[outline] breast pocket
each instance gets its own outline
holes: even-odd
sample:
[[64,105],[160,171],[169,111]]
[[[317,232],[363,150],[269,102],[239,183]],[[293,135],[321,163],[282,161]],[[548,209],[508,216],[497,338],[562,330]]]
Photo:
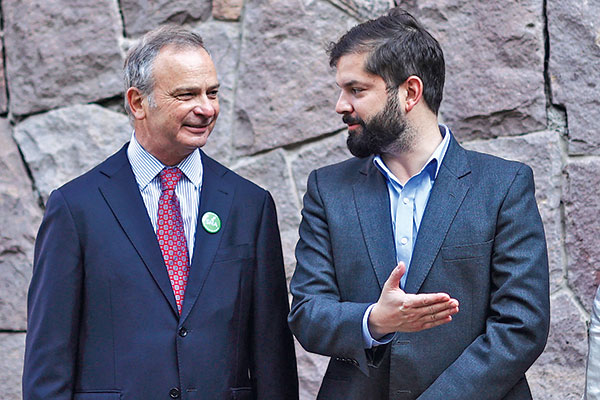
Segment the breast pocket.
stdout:
[[490,259],[493,245],[493,239],[485,242],[470,244],[459,245],[442,247],[441,251],[443,262],[455,262],[466,261],[478,259]]
[[226,262],[238,260],[249,259],[254,257],[253,247],[249,244],[239,244],[241,245],[225,246],[219,248],[215,256],[214,263]]

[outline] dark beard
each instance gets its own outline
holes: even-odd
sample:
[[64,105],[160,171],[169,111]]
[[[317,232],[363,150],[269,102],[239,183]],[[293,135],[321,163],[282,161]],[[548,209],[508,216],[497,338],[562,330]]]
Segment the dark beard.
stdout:
[[364,158],[374,154],[382,154],[392,152],[402,152],[408,150],[410,147],[412,135],[407,134],[407,122],[401,111],[397,101],[397,97],[394,91],[388,92],[388,99],[383,110],[374,116],[367,122],[358,117],[354,118],[349,115],[345,115],[342,120],[346,123],[358,123],[362,127],[361,132],[350,132],[347,141],[347,147],[353,155],[360,158]]

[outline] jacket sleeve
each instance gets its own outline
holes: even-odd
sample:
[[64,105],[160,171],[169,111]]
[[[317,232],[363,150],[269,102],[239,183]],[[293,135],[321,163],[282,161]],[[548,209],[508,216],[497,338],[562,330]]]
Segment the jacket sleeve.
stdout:
[[253,288],[252,321],[252,366],[251,374],[256,393],[256,399],[277,400],[298,400],[298,383],[295,353],[293,339],[286,320],[289,309],[288,296],[279,231],[275,206],[271,195],[266,193],[257,239],[256,260]]
[[516,174],[506,194],[497,216],[490,277],[492,286],[485,332],[474,340],[463,352],[434,382],[418,399],[431,400],[443,398],[464,399],[503,399],[518,382],[544,349],[547,338],[550,318],[548,262],[544,231],[535,200],[533,174],[529,167],[522,165]]
[[66,202],[60,191],[54,191],[48,199],[46,211],[36,240],[33,273],[28,295],[28,329],[27,333],[23,377],[23,400],[51,399],[56,400],[72,400],[77,353],[82,283],[82,264],[79,240],[74,220]]
[[309,176],[299,232],[300,236],[296,249],[297,264],[291,283],[291,291],[293,296],[292,307],[289,319],[291,329],[304,348],[308,351],[333,357],[356,366],[368,376],[368,361],[362,337],[362,318],[370,303],[342,302],[336,280],[336,275],[327,220],[326,210],[319,192],[317,172],[313,171]]

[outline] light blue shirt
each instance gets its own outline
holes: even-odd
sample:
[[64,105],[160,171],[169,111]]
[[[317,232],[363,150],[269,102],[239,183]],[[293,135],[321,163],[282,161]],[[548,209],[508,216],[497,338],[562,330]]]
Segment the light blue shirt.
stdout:
[[[179,200],[188,249],[190,264],[192,259],[195,240],[195,235],[203,173],[203,168],[200,151],[196,149],[176,166],[184,173],[174,189]],[[161,194],[160,171],[166,166],[141,146],[133,133],[127,150],[127,155],[155,233],[157,228],[157,222],[158,202]]]
[[[402,260],[406,266],[406,271],[401,279],[400,287],[404,288],[408,274],[413,251],[422,218],[433,186],[449,144],[450,137],[448,128],[444,125],[440,125],[440,129],[443,139],[419,172],[413,176],[403,185],[385,164],[379,155],[374,156],[373,162],[386,179],[390,202],[391,218],[393,230],[396,254],[396,265]],[[378,341],[372,338],[368,328],[368,317],[374,305],[373,303],[366,311],[363,317],[362,329],[365,348],[371,348],[378,345],[388,343],[392,338],[392,334],[386,336]]]

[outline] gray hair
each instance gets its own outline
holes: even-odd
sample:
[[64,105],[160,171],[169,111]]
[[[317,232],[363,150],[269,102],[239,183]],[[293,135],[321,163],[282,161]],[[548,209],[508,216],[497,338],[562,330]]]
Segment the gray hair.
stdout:
[[[134,47],[129,50],[124,63],[124,84],[125,92],[132,87],[137,88],[143,95],[147,96],[151,106],[154,102],[152,95],[155,84],[152,71],[153,63],[162,48],[168,45],[173,45],[179,48],[199,48],[207,51],[200,35],[180,27],[174,26],[164,26],[153,30],[144,35],[141,39]],[[124,104],[125,109],[131,118],[132,113],[125,95]]]

